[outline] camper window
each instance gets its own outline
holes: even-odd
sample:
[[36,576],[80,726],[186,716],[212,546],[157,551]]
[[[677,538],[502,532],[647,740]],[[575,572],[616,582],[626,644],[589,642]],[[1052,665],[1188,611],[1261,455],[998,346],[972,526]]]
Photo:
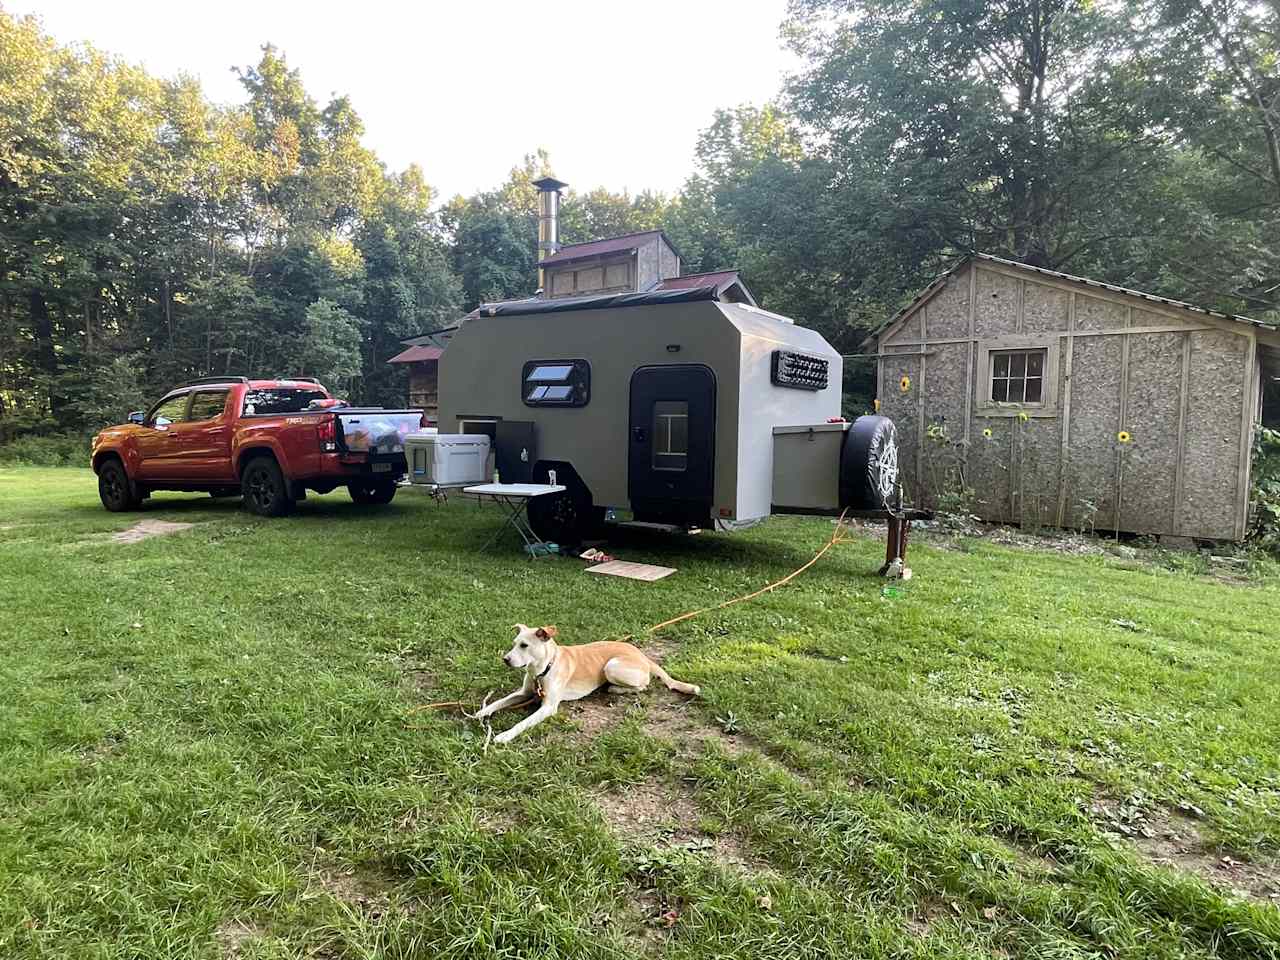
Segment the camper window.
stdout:
[[687,469],[688,439],[688,403],[684,401],[658,401],[653,404],[652,445],[652,466],[654,470],[681,472]]
[[590,375],[589,364],[584,360],[543,360],[525,362],[522,373],[522,396],[527,406],[559,406],[578,407],[585,406],[589,399]]

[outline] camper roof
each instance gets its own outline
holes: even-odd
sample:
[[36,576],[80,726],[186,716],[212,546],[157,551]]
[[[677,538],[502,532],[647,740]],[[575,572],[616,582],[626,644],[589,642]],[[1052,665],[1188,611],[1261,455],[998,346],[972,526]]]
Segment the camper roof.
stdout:
[[483,304],[475,311],[481,317],[526,315],[662,304],[683,303],[718,299],[718,289],[714,283],[685,289],[653,290],[643,292],[545,300],[534,299]]

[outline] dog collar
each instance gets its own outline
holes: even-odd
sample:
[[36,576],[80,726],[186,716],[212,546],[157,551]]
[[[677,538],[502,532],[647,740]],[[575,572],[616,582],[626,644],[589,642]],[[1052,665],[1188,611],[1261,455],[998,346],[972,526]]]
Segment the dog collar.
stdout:
[[536,679],[540,680],[547,675],[552,667],[553,667],[557,657],[553,655],[552,659],[544,669],[540,673],[536,675]]

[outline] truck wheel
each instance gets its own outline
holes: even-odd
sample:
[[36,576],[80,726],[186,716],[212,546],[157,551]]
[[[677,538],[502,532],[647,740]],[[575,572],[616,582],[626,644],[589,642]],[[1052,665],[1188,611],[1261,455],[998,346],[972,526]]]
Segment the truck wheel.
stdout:
[[100,466],[98,474],[98,485],[101,502],[108,511],[119,512],[136,509],[140,506],[143,498],[136,492],[127,475],[125,468],[119,460],[109,459]]
[[841,457],[839,480],[840,503],[842,507],[865,510],[883,510],[895,497],[898,487],[898,450],[894,424],[889,418],[876,415],[867,415],[858,418],[850,428],[844,442]]
[[394,497],[397,489],[394,481],[387,480],[361,481],[348,484],[348,490],[353,501],[358,504],[367,505],[384,505],[390,503]]
[[249,461],[243,472],[241,485],[244,506],[252,513],[266,517],[280,517],[292,511],[294,503],[282,472],[274,458],[267,456],[258,456]]

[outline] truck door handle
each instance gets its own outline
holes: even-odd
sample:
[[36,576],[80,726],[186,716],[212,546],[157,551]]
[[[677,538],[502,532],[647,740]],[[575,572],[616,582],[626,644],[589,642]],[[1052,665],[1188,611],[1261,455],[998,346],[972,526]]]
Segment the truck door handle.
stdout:
[[647,433],[645,429],[641,427],[634,427],[632,430],[633,440],[638,443],[642,443],[646,441],[647,437]]

